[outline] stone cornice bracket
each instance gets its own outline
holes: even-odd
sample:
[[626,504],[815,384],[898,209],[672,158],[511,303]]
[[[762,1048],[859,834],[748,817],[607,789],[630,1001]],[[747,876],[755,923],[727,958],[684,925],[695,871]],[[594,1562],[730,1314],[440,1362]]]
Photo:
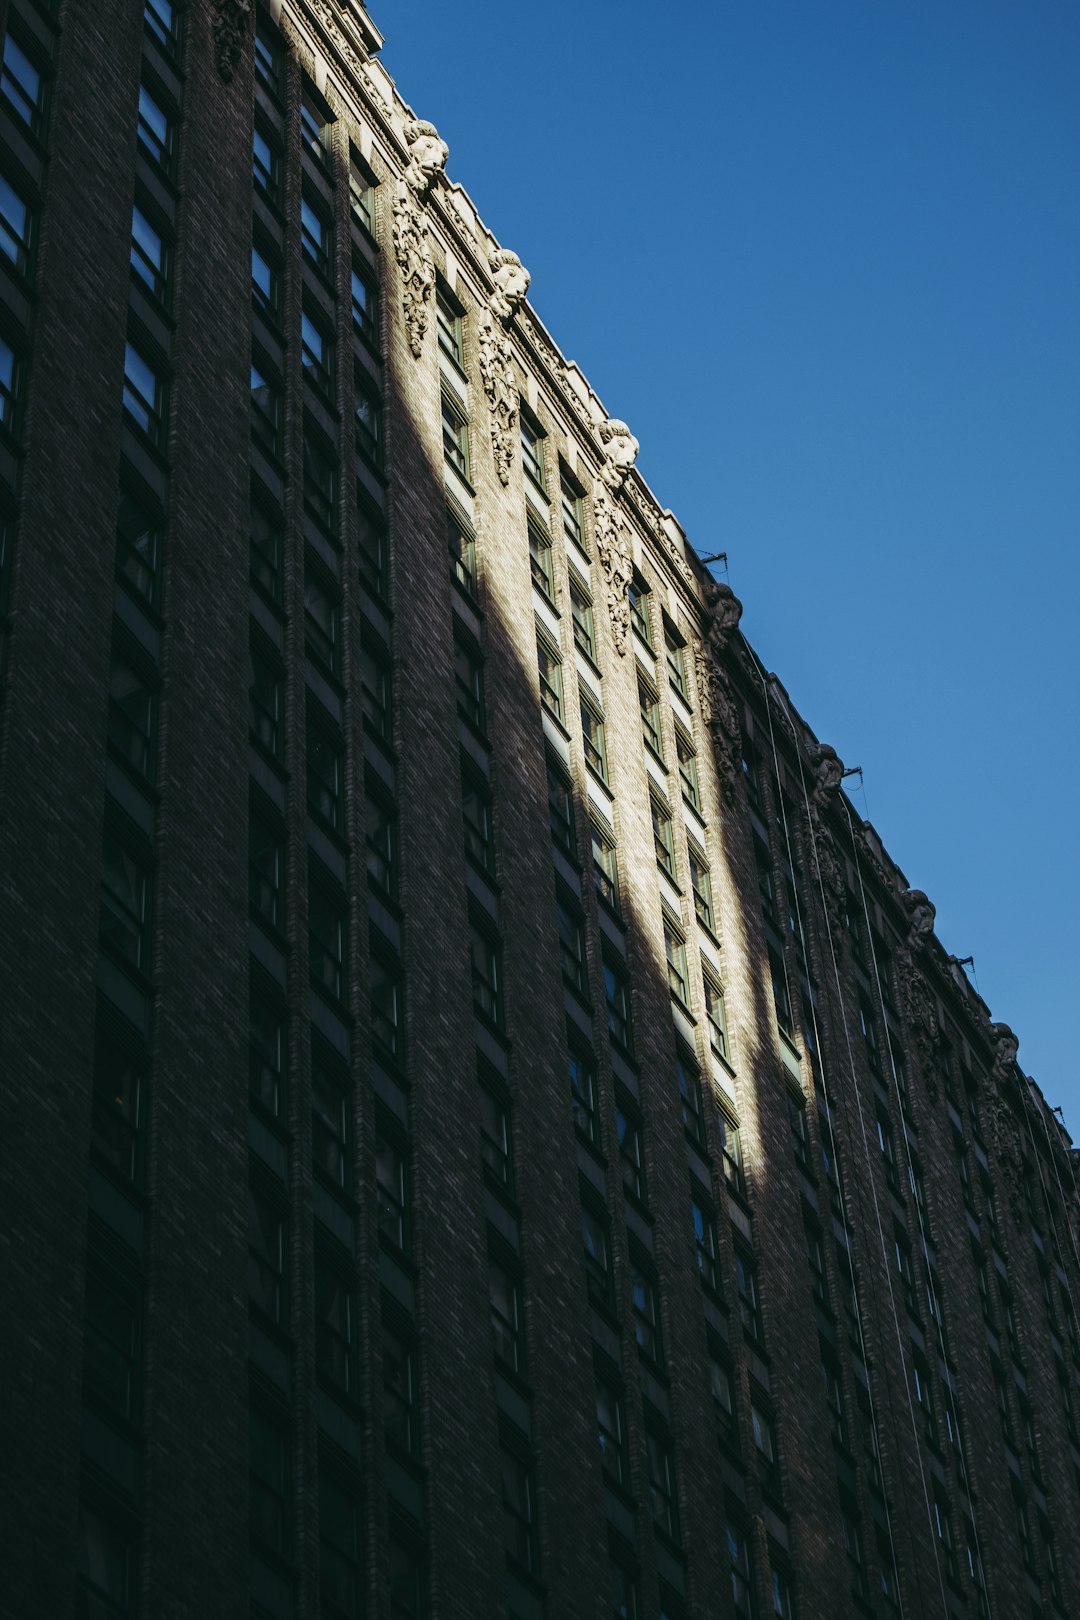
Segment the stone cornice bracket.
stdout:
[[913,951],[927,943],[932,936],[936,914],[936,908],[923,891],[908,889],[901,896],[902,904],[909,918],[908,948]]
[[604,579],[605,593],[617,654],[624,656],[627,648],[630,624],[628,590],[632,576],[632,566],[625,527],[604,483],[599,479],[595,485],[593,509],[597,550]]
[[409,164],[394,189],[392,207],[393,219],[392,234],[395,258],[402,275],[402,305],[410,351],[417,359],[421,355],[428,319],[427,305],[431,295],[435,277],[429,242],[429,226],[422,207],[437,179],[443,174],[449,148],[439,137],[433,125],[423,120],[411,119],[405,124],[404,137],[410,152]]
[[634,463],[640,448],[639,442],[625,423],[617,419],[609,419],[599,425],[599,435],[605,448],[605,460],[600,472],[601,481],[614,494],[621,490]]
[[811,811],[821,815],[827,803],[836,798],[844,773],[844,764],[829,744],[819,743],[810,749],[810,764],[814,779],[810,794]]
[[230,83],[237,69],[244,41],[250,26],[252,11],[251,0],[215,0],[212,22],[215,64],[219,75],[225,83]]
[[514,453],[515,429],[518,413],[518,393],[510,344],[502,329],[486,314],[478,329],[479,363],[482,383],[491,414],[490,428],[494,461],[500,484],[507,487]]
[[522,265],[517,255],[509,249],[500,248],[490,254],[488,264],[494,286],[489,301],[491,314],[505,325],[509,322],[525,299],[531,282],[531,275]]

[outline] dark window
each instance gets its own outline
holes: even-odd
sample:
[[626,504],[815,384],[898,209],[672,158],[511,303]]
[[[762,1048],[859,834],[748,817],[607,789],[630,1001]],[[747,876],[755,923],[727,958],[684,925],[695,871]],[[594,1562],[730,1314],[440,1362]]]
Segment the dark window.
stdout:
[[166,379],[132,342],[128,341],[125,347],[123,404],[126,414],[157,448],[163,447],[167,425],[168,392]]
[[481,1156],[484,1164],[501,1186],[508,1189],[512,1186],[512,1146],[510,1128],[509,1108],[485,1086],[480,1086],[480,1120]]
[[679,1531],[673,1450],[669,1442],[650,1428],[646,1430],[646,1448],[649,1492],[654,1523],[670,1539],[678,1541]]
[[305,83],[302,88],[300,118],[302,149],[310,154],[320,168],[328,169],[332,146],[332,132],[335,119],[311,84]]
[[716,1355],[710,1354],[709,1360],[710,1382],[720,1435],[725,1444],[737,1450],[738,1446],[734,1375],[729,1364],[718,1359]]
[[372,1033],[375,1044],[397,1065],[404,1059],[404,1020],[403,987],[399,969],[380,956],[373,956],[370,971],[370,1002]]
[[331,269],[332,237],[332,223],[321,212],[318,206],[307,196],[301,196],[301,243],[303,254],[321,275],[329,276]]
[[543,442],[545,437],[543,430],[528,418],[523,409],[519,416],[523,466],[525,471],[543,491],[545,487],[545,475]]
[[561,723],[563,719],[563,683],[561,658],[547,638],[538,631],[536,638],[536,653],[541,701],[543,706]]
[[146,781],[152,780],[154,763],[157,709],[157,694],[153,687],[114,646],[112,653],[109,684],[108,739],[111,746],[121,759]]
[[549,818],[553,843],[573,858],[576,854],[573,799],[571,783],[549,759],[547,763]]
[[383,410],[381,402],[376,396],[366,378],[365,374],[358,365],[354,370],[355,389],[354,428],[357,451],[376,467],[381,467],[383,460]]
[[284,680],[278,668],[253,647],[251,653],[250,714],[252,735],[273,758],[280,761],[283,756]]
[[274,997],[267,994],[253,982],[250,993],[249,1016],[249,1090],[251,1099],[274,1118],[283,1118],[285,1109],[285,1093],[287,1070],[287,1014]]
[[593,821],[591,825],[591,838],[593,865],[593,880],[598,897],[613,909],[618,910],[618,874],[616,848],[611,838]]
[[307,808],[340,834],[344,826],[344,751],[341,743],[328,729],[312,724],[309,718],[306,752]]
[[404,1150],[380,1129],[376,1131],[376,1188],[378,1228],[381,1236],[396,1250],[406,1254],[409,1249],[408,1159]]
[[721,1289],[717,1231],[715,1215],[704,1195],[695,1189],[692,1194],[691,1204],[698,1268],[703,1282],[713,1291],[719,1293]]
[[144,1076],[145,1066],[104,1035],[99,1034],[95,1045],[93,1069],[92,1143],[96,1155],[126,1181],[135,1182],[139,1172],[140,1133],[142,1126]]
[[591,1053],[587,1053],[575,1045],[570,1045],[568,1056],[571,1102],[575,1126],[594,1146],[599,1144],[599,1126],[596,1065]]
[[249,1191],[249,1233],[248,1288],[250,1302],[277,1326],[284,1326],[286,1321],[285,1279],[285,1223],[281,1210],[268,1196],[253,1187]]
[[742,1529],[729,1521],[726,1526],[726,1532],[734,1614],[740,1620],[753,1620],[754,1612],[753,1577],[748,1537]]
[[105,831],[102,853],[100,930],[102,939],[132,966],[145,974],[150,971],[150,896],[151,878],[148,862],[126,845],[110,830]]
[[728,1041],[724,995],[718,983],[703,965],[703,990],[707,1025],[710,1042],[714,1050],[724,1057],[728,1057]]
[[531,572],[533,583],[543,596],[550,602],[554,602],[554,589],[551,540],[548,534],[540,527],[539,523],[530,519],[527,525]]
[[628,1488],[630,1480],[622,1397],[615,1383],[598,1372],[596,1376],[596,1403],[598,1436],[603,1469],[621,1485]]
[[283,393],[280,384],[263,369],[264,363],[252,361],[250,368],[251,431],[254,442],[273,458],[280,458],[282,446]]
[[633,1042],[631,989],[629,975],[622,965],[605,957],[603,965],[608,1028],[612,1040],[620,1047],[627,1051],[632,1051]]
[[574,543],[583,550],[587,552],[582,514],[582,508],[580,495],[565,469],[560,469],[560,482],[563,532],[566,539]]
[[256,124],[253,137],[253,178],[256,189],[262,192],[271,204],[276,205],[281,201],[281,160],[279,152],[260,128]]
[[465,480],[469,480],[469,456],[468,423],[460,408],[444,394],[442,400],[443,445],[445,458]]
[[313,1050],[311,1091],[312,1105],[312,1155],[314,1169],[334,1187],[345,1190],[350,1186],[351,1087],[348,1075]]
[[338,468],[332,450],[305,430],[303,442],[303,493],[305,507],[325,529],[332,532],[336,508]]
[[329,581],[309,567],[305,572],[304,589],[304,622],[306,650],[327,670],[336,676],[340,673],[341,605],[336,589]]
[[639,708],[643,740],[648,748],[659,760],[664,761],[659,699],[653,689],[639,678],[638,686]]
[[699,1071],[688,1051],[680,1045],[676,1054],[676,1068],[679,1088],[681,1115],[685,1131],[697,1147],[704,1152],[706,1143]]
[[82,1502],[79,1511],[76,1611],[79,1620],[84,1616],[89,1620],[112,1620],[131,1615],[135,1588],[133,1574],[135,1551],[132,1534],[127,1528],[111,1521]]
[[735,1250],[735,1263],[740,1318],[746,1337],[759,1346],[763,1341],[763,1331],[757,1277],[756,1261],[738,1245]]
[[599,1303],[610,1308],[612,1301],[612,1284],[610,1238],[606,1216],[601,1215],[588,1204],[582,1204],[582,1232],[587,1284],[590,1296]]
[[448,511],[447,516],[447,539],[452,576],[470,596],[475,597],[477,589],[475,539],[471,532]]
[[252,808],[249,824],[249,857],[250,903],[253,911],[273,929],[280,930],[284,924],[285,834],[274,815]]
[[[132,270],[159,302],[165,304],[168,287],[168,252],[164,239],[137,204],[133,207],[131,236],[130,261]],[[5,193],[8,189],[6,182],[0,176],[0,212],[6,225],[8,217]],[[7,231],[0,223],[0,245],[7,249]],[[26,264],[16,261],[16,266],[25,272]],[[253,251],[253,279],[255,257]]]
[[288,1440],[286,1431],[254,1409],[250,1413],[249,1459],[250,1463],[249,1501],[251,1534],[254,1542],[283,1559],[289,1552],[289,1469]]
[[440,280],[436,288],[436,313],[439,344],[459,368],[463,368],[464,362],[462,312],[460,306]]
[[159,575],[162,546],[161,523],[136,498],[122,490],[120,494],[117,522],[117,572],[133,590],[147,602],[156,605],[159,594]]
[[279,522],[259,506],[253,504],[250,511],[250,577],[269,599],[280,607],[284,598],[284,536]]
[[11,432],[15,432],[20,380],[20,369],[13,350],[9,344],[0,338],[0,423]]
[[580,704],[580,715],[582,730],[584,751],[587,764],[603,782],[607,783],[607,769],[605,723],[598,711],[582,697]]
[[361,645],[360,659],[361,679],[361,706],[366,726],[383,742],[390,746],[392,742],[392,673],[388,655],[366,638]]
[[324,396],[332,402],[334,391],[333,338],[307,310],[301,310],[301,360],[305,378]]
[[470,771],[462,771],[462,807],[465,848],[468,855],[488,874],[494,874],[495,864],[492,803],[489,788],[484,780]]
[[701,798],[696,754],[690,741],[680,729],[676,728],[675,735],[677,756],[681,788],[684,799],[696,810],[701,811]]
[[536,1533],[534,1495],[535,1489],[532,1467],[504,1446],[501,1453],[504,1520],[504,1545],[507,1556],[529,1573],[537,1573],[539,1559]]
[[491,1315],[495,1352],[497,1357],[516,1372],[523,1375],[525,1369],[522,1303],[522,1290],[520,1280],[494,1257],[489,1257],[489,1286]]
[[495,1025],[501,1027],[503,1022],[501,954],[498,944],[474,924],[470,930],[470,958],[474,1007]]
[[144,22],[147,29],[170,56],[177,56],[179,47],[179,18],[177,8],[170,0],[145,0],[144,11]]
[[358,1503],[354,1495],[323,1470],[319,1477],[319,1590],[321,1615],[334,1620],[356,1620],[360,1612],[361,1592],[361,1533]]
[[718,1104],[716,1114],[717,1123],[724,1163],[725,1178],[730,1188],[744,1195],[746,1190],[740,1127],[734,1119]]
[[690,1000],[685,940],[681,933],[665,915],[664,920],[664,936],[668,981],[670,991],[683,1006],[687,1006]]
[[659,1292],[655,1279],[643,1269],[642,1265],[632,1258],[630,1264],[631,1293],[634,1334],[641,1355],[656,1366],[662,1369],[663,1361]]
[[316,1251],[314,1272],[316,1363],[320,1376],[344,1394],[354,1393],[356,1377],[355,1368],[355,1301],[349,1279]]
[[576,582],[571,572],[569,587],[574,638],[576,646],[589,660],[595,660],[595,634],[592,602],[585,592]]
[[643,1129],[640,1120],[628,1105],[620,1099],[617,1104],[616,1122],[619,1144],[621,1172],[624,1189],[637,1203],[646,1204],[646,1185]]
[[673,881],[677,881],[676,860],[672,819],[666,808],[662,806],[656,798],[650,798],[654,846],[657,863],[661,868]]
[[484,693],[483,660],[479,652],[459,641],[455,641],[454,665],[458,710],[476,729],[484,730]]
[[254,49],[254,63],[256,76],[276,98],[280,98],[282,89],[282,77],[283,55],[280,38],[263,17],[259,16],[256,22]]
[[651,646],[648,600],[649,588],[635,570],[632,580],[627,589],[631,623],[634,629],[647,645]]
[[381,523],[360,507],[357,518],[360,581],[369,593],[385,602],[389,595],[389,557],[386,532]]
[[669,682],[684,700],[689,700],[685,673],[685,648],[681,639],[671,626],[665,623],[664,628],[665,651]]
[[91,1269],[86,1276],[83,1376],[86,1393],[98,1405],[124,1420],[136,1420],[138,1401],[138,1297]]
[[374,237],[376,233],[376,183],[354,151],[350,148],[350,208],[354,219],[368,235]]
[[167,173],[172,169],[176,131],[174,122],[144,84],[139,91],[137,128],[139,144],[153,163]]
[[351,310],[353,326],[356,332],[373,344],[377,341],[378,321],[378,292],[372,281],[358,269],[354,262],[351,272]]
[[391,1326],[384,1317],[382,1325],[382,1367],[385,1433],[388,1443],[409,1455],[415,1455],[419,1448],[419,1396],[417,1374],[417,1351],[411,1339]]
[[380,794],[373,794],[369,789],[365,801],[365,815],[368,877],[371,885],[389,898],[394,899],[397,894],[397,859],[398,849],[396,812],[393,805]]
[[780,1482],[779,1454],[774,1420],[753,1397],[751,1403],[751,1430],[759,1461],[763,1490],[775,1497],[780,1497]]
[[588,996],[588,971],[585,923],[574,902],[560,896],[557,900],[557,912],[560,947],[560,959],[563,976],[581,996]]
[[320,884],[309,882],[308,924],[309,928],[309,968],[311,981],[339,1001],[345,1001],[347,994],[347,952],[348,918],[344,896],[332,893]]

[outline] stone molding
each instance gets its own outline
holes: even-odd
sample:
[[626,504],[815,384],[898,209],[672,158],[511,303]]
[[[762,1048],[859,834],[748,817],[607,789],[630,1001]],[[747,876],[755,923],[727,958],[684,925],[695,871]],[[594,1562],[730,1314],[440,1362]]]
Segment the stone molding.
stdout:
[[489,406],[491,443],[497,475],[502,486],[508,486],[514,451],[516,426],[518,415],[518,392],[511,347],[503,330],[489,316],[485,315],[479,326],[477,335],[481,381]]
[[393,218],[392,233],[395,257],[402,276],[402,305],[409,347],[414,357],[420,357],[428,324],[428,304],[436,278],[430,246],[430,228],[422,206],[445,168],[449,150],[433,125],[424,120],[410,119],[405,126],[404,136],[410,155],[407,167],[395,185],[392,206]]
[[219,75],[226,84],[231,82],[238,66],[243,45],[251,24],[252,10],[251,0],[216,0],[212,20],[215,64]]

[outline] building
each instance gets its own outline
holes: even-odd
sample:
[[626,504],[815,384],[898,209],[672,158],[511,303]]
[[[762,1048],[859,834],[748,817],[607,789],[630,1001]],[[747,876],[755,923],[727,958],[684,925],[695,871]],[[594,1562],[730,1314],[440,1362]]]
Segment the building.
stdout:
[[527,301],[528,275],[446,174],[446,146],[394,89],[374,24],[354,0],[248,7],[244,0],[4,0],[0,7],[0,699],[2,1435],[5,1617],[556,1620],[1068,1615],[1080,1590],[1076,1178],[1071,1142],[933,929],[933,916],[842,793],[842,769],[738,631],[740,604],[715,582],[634,468],[636,441],[561,356]]

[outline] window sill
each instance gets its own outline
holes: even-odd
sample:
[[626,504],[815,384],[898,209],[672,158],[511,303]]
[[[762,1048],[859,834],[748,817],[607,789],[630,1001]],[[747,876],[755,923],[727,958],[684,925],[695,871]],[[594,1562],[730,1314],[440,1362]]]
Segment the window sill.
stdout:
[[456,464],[444,454],[443,463],[445,468],[452,472],[456,481],[460,483],[472,497],[476,498],[476,491],[467,473],[458,468]]
[[438,345],[440,360],[445,361],[450,368],[453,375],[463,384],[467,386],[470,380],[468,375],[464,368],[444,342],[440,333],[438,340]]
[[580,1144],[585,1147],[590,1155],[600,1167],[607,1169],[607,1159],[600,1149],[584,1128],[575,1122],[575,1134]]
[[360,342],[364,351],[381,367],[383,366],[383,358],[378,346],[379,336],[377,327],[371,330],[358,324],[354,318],[351,325],[351,329],[355,340]]
[[[351,1028],[353,1024],[353,1018],[347,1003],[338,997],[324,985],[322,981],[312,977],[309,972],[309,984],[311,989],[334,1013],[342,1023]],[[343,969],[343,976],[347,976]]]
[[388,487],[388,479],[384,469],[383,458],[374,456],[363,448],[359,440],[354,438],[354,445],[357,457],[363,466],[384,489]]
[[538,479],[525,467],[523,462],[522,470],[525,477],[528,481],[528,485],[539,495],[546,505],[551,506],[552,502],[552,498],[544,488]]
[[614,793],[605,777],[592,765],[586,760],[586,767],[592,779],[601,787],[608,798],[614,803]]

